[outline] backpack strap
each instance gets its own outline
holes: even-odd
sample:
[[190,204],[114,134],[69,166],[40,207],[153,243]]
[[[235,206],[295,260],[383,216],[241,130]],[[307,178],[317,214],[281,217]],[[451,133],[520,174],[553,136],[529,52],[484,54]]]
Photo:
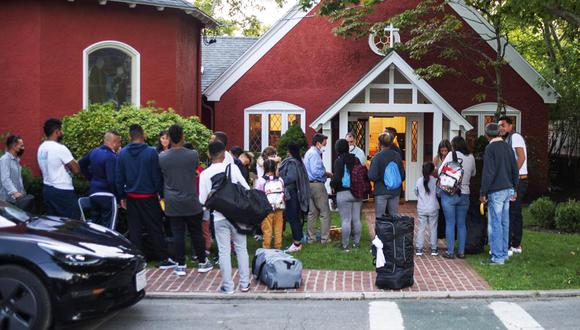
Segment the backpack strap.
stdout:
[[459,159],[457,156],[457,152],[456,151],[452,151],[452,155],[453,161],[459,163],[461,165],[462,165],[463,159]]
[[227,179],[231,181],[231,163],[226,166],[226,170],[225,171]]

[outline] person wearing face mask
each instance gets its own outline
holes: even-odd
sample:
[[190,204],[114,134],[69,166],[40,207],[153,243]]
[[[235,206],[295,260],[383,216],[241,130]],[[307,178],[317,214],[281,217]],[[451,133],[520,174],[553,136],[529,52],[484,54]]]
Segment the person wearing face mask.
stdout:
[[327,179],[333,176],[332,172],[327,172],[324,166],[322,158],[327,143],[328,137],[322,134],[318,133],[312,137],[312,146],[306,153],[304,157],[304,164],[306,168],[309,180],[310,194],[310,202],[308,216],[308,242],[313,244],[316,240],[316,220],[320,215],[321,243],[325,244],[330,242],[329,234],[330,230],[330,210],[328,200],[328,194],[326,190],[325,183]]
[[356,145],[355,136],[354,138],[354,133],[350,132],[348,132],[345,137],[346,141],[348,142],[349,148],[349,153],[352,154],[358,158],[361,164],[365,165],[366,163],[366,157],[363,150]]
[[73,187],[72,174],[76,174],[80,173],[80,169],[79,165],[67,147],[60,143],[63,137],[62,123],[59,119],[51,118],[44,123],[44,132],[46,136],[46,140],[39,146],[37,157],[43,180],[43,198],[46,205],[47,214],[50,215],[75,219],[80,219],[80,211],[78,207],[77,200],[78,199]]
[[20,163],[20,159],[24,152],[24,144],[22,139],[20,136],[10,135],[6,141],[6,151],[2,157],[0,157],[0,199],[15,205],[26,211],[31,212],[33,207],[34,196],[27,194],[24,188],[21,171],[22,167]]

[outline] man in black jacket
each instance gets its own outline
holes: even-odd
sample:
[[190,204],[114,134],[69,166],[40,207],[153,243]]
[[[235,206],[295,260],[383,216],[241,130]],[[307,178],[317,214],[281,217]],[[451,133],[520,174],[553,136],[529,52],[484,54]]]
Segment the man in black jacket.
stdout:
[[491,258],[481,263],[493,265],[503,265],[508,257],[509,221],[509,202],[515,200],[516,196],[515,190],[518,184],[518,168],[514,153],[512,149],[499,135],[500,133],[498,124],[494,123],[490,123],[486,125],[485,132],[490,142],[485,150],[480,197],[480,201],[484,203],[488,203],[489,238],[491,253]]

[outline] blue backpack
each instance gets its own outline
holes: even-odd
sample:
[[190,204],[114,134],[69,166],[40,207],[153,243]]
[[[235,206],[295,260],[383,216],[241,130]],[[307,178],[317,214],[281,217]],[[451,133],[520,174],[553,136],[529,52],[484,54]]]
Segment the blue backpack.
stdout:
[[402,183],[402,179],[397,164],[393,161],[391,161],[387,166],[384,173],[384,184],[387,190],[395,190],[401,187]]
[[345,188],[350,188],[351,183],[350,182],[350,173],[349,173],[346,165],[344,165],[344,173],[342,179],[342,186]]

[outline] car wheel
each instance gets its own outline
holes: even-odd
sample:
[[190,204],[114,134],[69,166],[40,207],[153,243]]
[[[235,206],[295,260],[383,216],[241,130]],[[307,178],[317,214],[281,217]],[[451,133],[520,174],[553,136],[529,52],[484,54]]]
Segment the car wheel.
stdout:
[[47,329],[51,323],[51,302],[47,290],[41,280],[33,273],[19,266],[7,265],[9,266],[0,266],[0,329]]

